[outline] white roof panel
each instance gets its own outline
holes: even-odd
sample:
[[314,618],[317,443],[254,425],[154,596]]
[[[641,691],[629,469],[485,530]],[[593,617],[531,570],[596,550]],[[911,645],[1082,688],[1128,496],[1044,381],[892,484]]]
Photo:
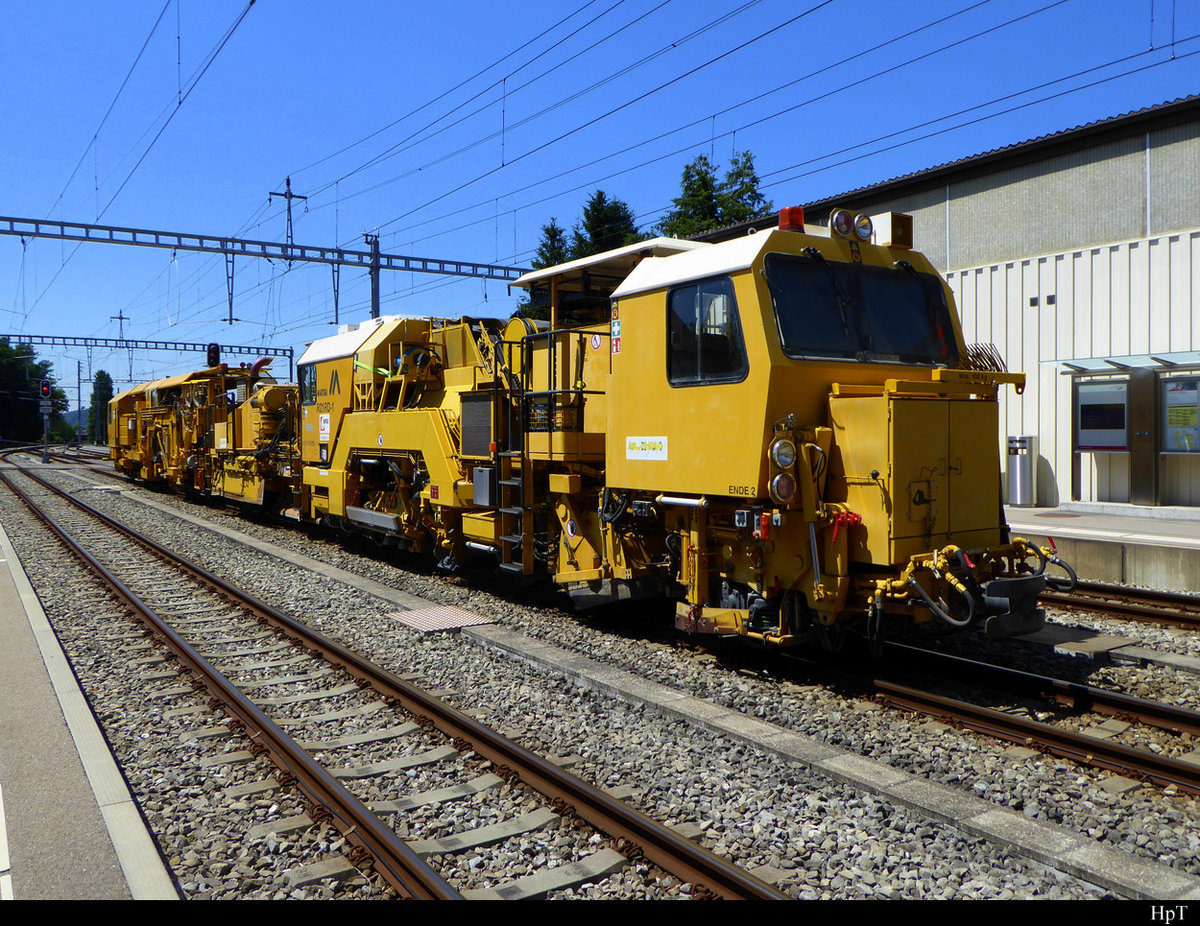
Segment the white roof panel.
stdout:
[[647,258],[637,266],[612,294],[612,298],[617,299],[637,293],[666,288],[689,281],[747,269],[761,250],[766,246],[770,233],[747,236],[708,246],[707,250],[678,253],[670,256]]
[[353,329],[311,342],[297,362],[297,366],[349,356],[357,352],[358,348],[373,334],[380,325],[395,320],[401,316],[385,316],[375,319],[369,319],[359,324]]
[[643,241],[576,260],[527,273],[514,281],[513,285],[527,287],[540,280],[573,273],[586,268],[595,268],[606,264],[629,265],[641,257],[657,257],[713,247],[710,243],[661,237]]

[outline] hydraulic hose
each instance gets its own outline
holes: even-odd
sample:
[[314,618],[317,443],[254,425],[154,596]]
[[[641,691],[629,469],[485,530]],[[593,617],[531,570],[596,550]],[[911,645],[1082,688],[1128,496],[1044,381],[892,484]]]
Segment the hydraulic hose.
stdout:
[[1074,590],[1078,582],[1077,575],[1070,565],[1054,554],[1047,555],[1043,548],[1034,546],[1039,558],[1039,567],[1034,574],[1044,575],[1047,564],[1053,564],[1063,569],[1068,574],[1066,579],[1056,577],[1046,576],[1046,584],[1056,591],[1067,593]]
[[975,605],[974,599],[969,593],[964,596],[968,603],[968,616],[964,619],[956,619],[938,603],[931,598],[914,578],[909,578],[909,584],[917,593],[934,615],[952,626],[959,628],[967,628],[974,619]]

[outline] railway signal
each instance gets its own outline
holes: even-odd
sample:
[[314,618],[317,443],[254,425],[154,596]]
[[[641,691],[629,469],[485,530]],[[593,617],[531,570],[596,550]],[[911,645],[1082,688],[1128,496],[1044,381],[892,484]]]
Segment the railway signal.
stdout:
[[41,379],[39,389],[39,410],[43,420],[43,441],[42,464],[49,463],[48,436],[48,429],[51,410],[51,402],[52,388],[50,379]]

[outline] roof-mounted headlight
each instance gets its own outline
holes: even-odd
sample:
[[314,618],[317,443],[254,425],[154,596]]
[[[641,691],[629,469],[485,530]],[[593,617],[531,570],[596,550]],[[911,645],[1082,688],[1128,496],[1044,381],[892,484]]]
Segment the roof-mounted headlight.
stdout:
[[854,235],[854,216],[848,209],[837,209],[830,215],[829,225],[831,232],[838,237],[847,238]]
[[871,241],[873,233],[873,224],[871,218],[865,214],[857,214],[848,209],[840,208],[834,210],[830,216],[829,225],[832,236],[843,238],[850,238],[865,242]]

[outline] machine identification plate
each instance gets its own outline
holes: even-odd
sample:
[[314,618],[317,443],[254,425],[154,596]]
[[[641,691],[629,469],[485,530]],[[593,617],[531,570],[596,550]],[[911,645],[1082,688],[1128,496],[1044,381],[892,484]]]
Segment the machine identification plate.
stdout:
[[636,437],[626,437],[626,450],[625,459],[630,460],[668,461],[668,440],[666,436]]

